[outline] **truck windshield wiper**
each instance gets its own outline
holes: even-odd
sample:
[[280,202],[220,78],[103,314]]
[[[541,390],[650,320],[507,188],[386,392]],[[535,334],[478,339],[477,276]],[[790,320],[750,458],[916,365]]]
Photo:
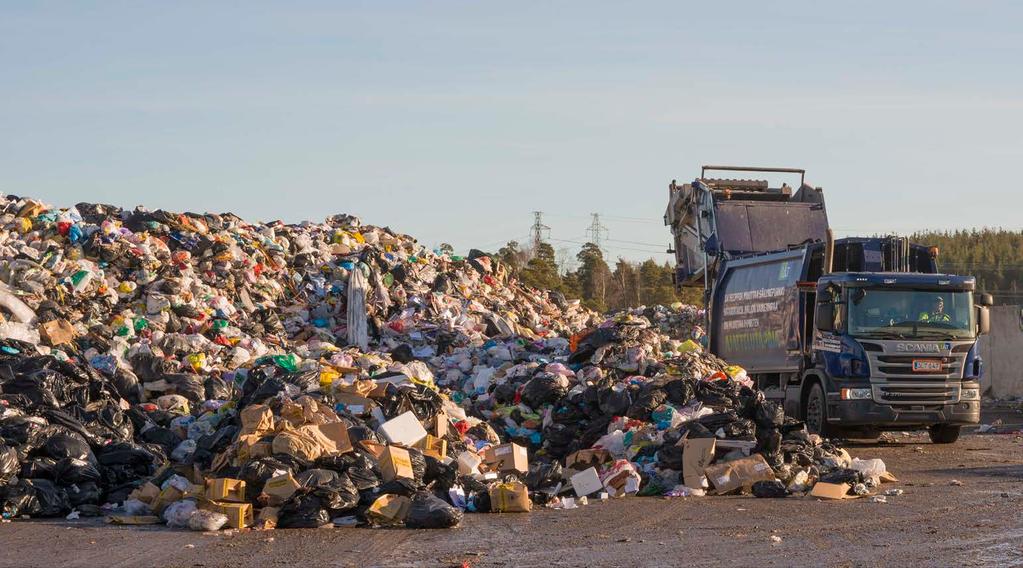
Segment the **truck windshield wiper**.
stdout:
[[903,333],[894,331],[880,330],[875,330],[871,331],[868,331],[855,334],[860,337],[886,338],[905,339],[906,337]]

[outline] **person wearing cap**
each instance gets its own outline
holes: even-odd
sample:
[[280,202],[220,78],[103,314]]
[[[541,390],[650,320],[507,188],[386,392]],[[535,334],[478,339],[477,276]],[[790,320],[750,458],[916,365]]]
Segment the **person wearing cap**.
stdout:
[[932,322],[947,323],[951,322],[951,317],[944,310],[944,302],[942,296],[937,296],[933,299],[931,312],[922,312],[919,317],[918,320],[922,322]]

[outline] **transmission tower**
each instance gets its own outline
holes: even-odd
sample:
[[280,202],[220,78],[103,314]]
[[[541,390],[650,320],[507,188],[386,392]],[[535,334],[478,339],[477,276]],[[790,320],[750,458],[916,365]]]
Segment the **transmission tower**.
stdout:
[[608,233],[608,229],[601,224],[598,213],[592,213],[592,222],[590,226],[586,231],[589,236],[589,241],[595,245],[600,249],[605,258],[608,256],[606,251],[603,246],[603,240],[607,238]]
[[534,211],[534,223],[531,229],[533,254],[535,255],[538,250],[540,245],[544,242],[544,232],[547,231],[549,235],[550,227],[543,224],[541,211]]

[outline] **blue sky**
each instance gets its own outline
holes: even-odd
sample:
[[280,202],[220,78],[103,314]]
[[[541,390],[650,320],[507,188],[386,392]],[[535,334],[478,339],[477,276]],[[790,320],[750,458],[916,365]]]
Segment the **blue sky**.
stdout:
[[984,226],[1022,227],[1018,166],[1023,160],[1023,4],[1006,2],[716,3],[591,1],[542,3],[444,2],[231,3],[137,2],[3,4],[0,13],[0,190],[66,206],[82,200],[196,211],[232,211],[250,219],[316,220],[341,211],[412,234],[428,245],[449,241],[459,250],[527,237],[533,210],[543,210],[555,245],[576,248],[585,237],[590,213],[603,213],[611,257],[666,259],[667,229],[660,223],[670,179],[693,179],[704,162],[804,167],[810,182],[825,187],[831,222],[841,235]]

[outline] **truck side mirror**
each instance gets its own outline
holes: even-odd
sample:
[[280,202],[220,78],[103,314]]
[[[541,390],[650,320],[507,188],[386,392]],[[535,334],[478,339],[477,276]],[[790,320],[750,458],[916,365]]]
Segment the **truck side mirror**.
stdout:
[[818,330],[823,331],[830,332],[834,331],[835,308],[835,304],[831,303],[821,303],[816,306],[815,315],[815,326]]
[[992,306],[994,303],[992,294],[987,293],[981,293],[976,303],[981,306]]
[[977,310],[978,332],[979,335],[985,335],[990,333],[990,309],[986,306],[978,306]]

